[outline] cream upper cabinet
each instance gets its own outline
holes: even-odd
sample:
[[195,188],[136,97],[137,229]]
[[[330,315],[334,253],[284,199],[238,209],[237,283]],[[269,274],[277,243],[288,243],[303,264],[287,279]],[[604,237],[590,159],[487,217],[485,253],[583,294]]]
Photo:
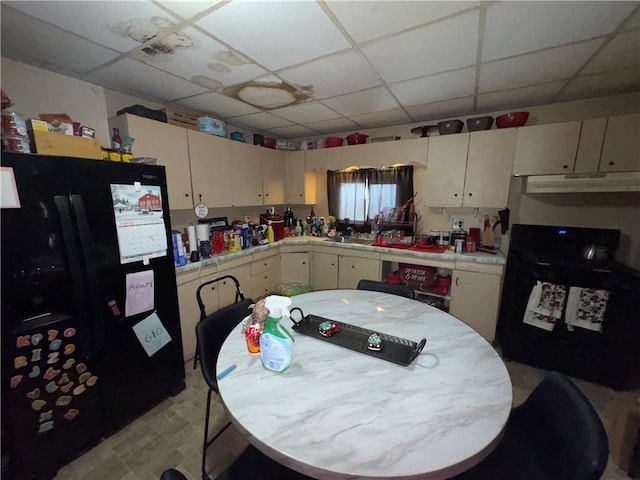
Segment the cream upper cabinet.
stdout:
[[[449,207],[462,206],[469,139],[469,133],[460,133],[429,138],[428,147],[426,178],[426,184],[424,190],[424,201],[427,206],[436,207]],[[415,190],[420,191],[419,187]]]
[[516,129],[499,129],[470,133],[462,207],[506,207],[508,200],[509,190],[516,139]]
[[576,120],[575,122],[557,123],[518,128],[517,135],[513,169],[513,175],[541,175],[571,173],[574,169],[582,122]]
[[190,169],[186,129],[172,125],[129,114],[108,118],[109,128],[118,127],[121,133],[134,138],[133,151],[134,157],[151,157],[157,159],[157,164],[165,166],[168,189],[169,203],[171,209],[192,209],[193,205]]
[[232,189],[232,206],[248,206],[263,205],[263,199],[262,195],[263,189],[261,148],[241,142],[235,141],[229,141],[229,149],[232,167],[230,179],[227,186]]
[[603,149],[598,171],[606,172],[640,171],[640,114],[625,115],[609,117],[606,128]]
[[500,294],[501,276],[497,274],[480,273],[462,270],[454,270],[452,280],[450,309],[449,313],[460,319],[473,328],[489,342],[494,342],[497,321],[498,309],[500,301]]
[[262,162],[262,197],[265,205],[280,204],[284,204],[286,199],[286,172],[285,153],[284,151],[260,147],[253,147],[260,149]]
[[305,284],[309,284],[310,272],[310,261],[308,252],[292,252],[288,253],[280,253],[280,278],[281,282],[296,282]]
[[337,170],[344,169],[355,164],[354,157],[354,150],[363,146],[361,145],[352,146],[334,147],[310,150],[306,151],[306,170]]
[[597,119],[591,119],[583,121],[582,124],[575,165],[573,173],[593,173],[598,171],[607,121],[606,117]]
[[229,152],[229,139],[192,130],[187,130],[188,145],[192,179],[193,195],[195,203],[203,203],[209,207],[227,207],[232,204],[232,187],[229,183],[229,179],[232,175],[232,167]]
[[311,257],[310,284],[314,290],[319,290],[334,289],[338,288],[338,254],[311,251]]
[[349,164],[364,166],[370,166],[378,168],[387,167],[399,163],[407,163],[426,165],[428,138],[419,138],[416,139],[380,142],[354,146],[342,147],[342,150],[349,155]]
[[314,203],[312,202],[307,202],[305,175],[306,170],[305,165],[305,151],[290,151],[285,153],[286,175],[286,203],[291,204],[295,204]]

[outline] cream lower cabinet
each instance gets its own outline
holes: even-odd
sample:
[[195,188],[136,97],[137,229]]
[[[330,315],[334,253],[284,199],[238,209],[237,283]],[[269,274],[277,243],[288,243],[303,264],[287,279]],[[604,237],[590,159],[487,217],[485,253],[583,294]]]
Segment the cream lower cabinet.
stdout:
[[232,186],[228,183],[232,175],[233,168],[229,152],[229,139],[192,130],[187,130],[187,134],[192,181],[194,203],[203,203],[209,207],[227,207],[232,204]]
[[[226,267],[220,271],[219,276],[233,275],[237,279],[240,285],[240,288],[245,297],[251,298],[250,292],[251,286],[251,270],[250,263],[244,263],[246,264]],[[221,308],[235,302],[236,289],[235,284],[231,279],[222,279],[218,284],[219,305]]]
[[486,267],[484,272],[464,270],[457,268],[453,271],[451,293],[451,300],[449,313],[460,319],[473,328],[488,341],[492,343],[494,341],[500,300],[501,278],[502,268],[496,268],[495,273],[491,272],[494,268]]
[[313,251],[310,254],[311,269],[310,272],[310,283],[314,291],[315,290],[321,290],[334,289],[338,288],[338,255],[334,253],[330,253]]
[[338,254],[338,288],[343,289],[355,289],[361,279],[366,279],[380,281],[380,262],[379,255],[364,256],[349,254]]
[[280,282],[296,282],[305,284],[309,284],[310,272],[310,254],[307,252],[296,252],[286,253],[284,252],[280,254]]
[[132,150],[134,157],[149,157],[156,158],[156,164],[165,166],[170,209],[174,210],[179,209],[193,209],[193,204],[191,182],[191,177],[186,129],[176,126],[129,114],[124,114],[108,119],[109,128],[118,127],[121,134],[130,136],[135,139]]
[[279,275],[279,253],[268,252],[264,254],[256,254],[251,265],[251,291],[250,297],[257,301],[265,296],[273,293],[276,291]]

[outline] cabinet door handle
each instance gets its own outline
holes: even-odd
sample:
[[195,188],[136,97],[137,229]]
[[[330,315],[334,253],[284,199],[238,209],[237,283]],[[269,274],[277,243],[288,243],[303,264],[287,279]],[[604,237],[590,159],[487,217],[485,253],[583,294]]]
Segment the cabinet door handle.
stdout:
[[199,196],[199,203],[202,203],[202,194],[197,195]]
[[459,286],[459,277],[456,277],[455,282],[456,286]]
[[189,194],[187,193],[185,193],[185,197],[189,197]]
[[258,194],[258,197],[261,197],[262,195],[263,194]]
[[265,193],[265,197],[268,197],[269,196],[268,192],[266,195]]
[[472,192],[471,192],[467,195],[471,197],[472,196]]
[[458,195],[458,193],[454,193],[454,197],[457,197]]
[[563,165],[563,169],[567,169],[568,167],[568,165]]
[[615,162],[614,161],[610,161],[609,164],[611,166],[615,165]]
[[306,265],[306,262],[303,261],[302,264],[305,265]]

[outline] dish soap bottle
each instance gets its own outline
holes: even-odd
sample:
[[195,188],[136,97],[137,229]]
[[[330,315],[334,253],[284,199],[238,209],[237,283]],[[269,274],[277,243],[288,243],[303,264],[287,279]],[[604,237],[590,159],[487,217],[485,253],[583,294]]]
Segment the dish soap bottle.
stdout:
[[260,356],[263,367],[277,373],[281,373],[287,370],[293,362],[293,353],[294,339],[291,333],[279,323],[282,318],[290,316],[288,308],[291,303],[291,299],[283,296],[272,295],[265,298],[265,306],[269,311],[265,326],[260,337]]
[[272,221],[270,220],[268,220],[267,235],[268,243],[274,243],[275,241],[275,236],[274,231],[272,225]]

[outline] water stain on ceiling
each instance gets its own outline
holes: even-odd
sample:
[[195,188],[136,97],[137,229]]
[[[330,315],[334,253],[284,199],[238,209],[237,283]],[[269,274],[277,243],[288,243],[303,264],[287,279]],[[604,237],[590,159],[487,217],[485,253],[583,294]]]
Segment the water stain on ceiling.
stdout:
[[203,75],[195,75],[191,77],[191,81],[196,84],[208,89],[215,90],[223,86],[222,82],[213,78]]
[[269,109],[274,109],[301,103],[309,100],[313,92],[313,88],[308,86],[297,88],[285,82],[266,81],[254,80],[242,84],[233,86],[225,89],[222,93],[260,108]]
[[[124,21],[109,27],[111,31],[118,33],[135,41],[141,43],[146,43],[156,38],[164,32],[176,26],[174,22],[162,17],[152,17],[149,19],[133,19],[128,21]],[[194,43],[194,40],[184,33],[176,32],[165,37],[142,48],[143,52],[150,56],[174,54],[178,49],[191,47]]]

